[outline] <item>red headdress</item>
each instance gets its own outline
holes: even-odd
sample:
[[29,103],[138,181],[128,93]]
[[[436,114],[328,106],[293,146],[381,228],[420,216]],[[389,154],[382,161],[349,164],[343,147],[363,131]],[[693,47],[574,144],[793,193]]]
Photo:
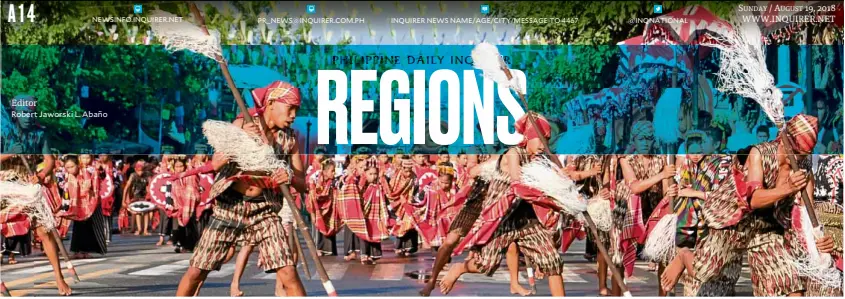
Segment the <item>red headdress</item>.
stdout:
[[812,153],[816,143],[819,130],[818,125],[818,119],[815,117],[802,114],[798,114],[789,121],[786,125],[786,131],[796,153],[803,154]]
[[[524,147],[527,145],[528,141],[534,139],[539,138],[538,131],[531,123],[529,119],[529,114],[524,114],[515,124],[515,128],[517,132],[523,135],[523,140],[519,144],[519,146]],[[547,139],[550,137],[551,132],[551,128],[549,122],[542,116],[535,113],[531,112],[534,116],[536,125],[542,133]]]
[[[281,81],[275,81],[266,87],[253,89],[251,92],[255,107],[249,111],[252,115],[257,115],[261,113],[274,102],[279,102],[294,106],[301,106],[301,97],[300,90],[289,83]],[[243,118],[242,113],[237,118]]]

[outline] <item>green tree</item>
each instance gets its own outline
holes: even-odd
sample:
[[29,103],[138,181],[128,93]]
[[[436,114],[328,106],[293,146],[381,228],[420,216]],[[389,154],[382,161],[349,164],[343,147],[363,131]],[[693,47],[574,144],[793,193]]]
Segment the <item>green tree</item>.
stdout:
[[[507,1],[492,3],[492,10],[495,16],[510,18],[546,18],[550,17],[569,18],[576,18],[574,22],[548,23],[528,23],[520,24],[519,38],[528,36],[535,37],[531,42],[536,43],[537,37],[544,39],[549,44],[558,45],[555,50],[557,54],[551,62],[540,65],[550,70],[552,74],[544,70],[540,71],[541,76],[531,74],[544,82],[557,77],[570,84],[575,92],[563,94],[563,103],[580,93],[595,93],[600,87],[613,85],[618,64],[618,48],[615,44],[635,36],[642,35],[646,25],[641,22],[630,22],[632,20],[658,17],[652,11],[654,2],[642,1],[576,1],[544,2],[540,5],[536,2]],[[719,17],[726,18],[742,1],[662,1],[664,11],[669,12],[699,3]],[[549,97],[532,98],[531,102],[538,101],[537,105],[548,107]]]

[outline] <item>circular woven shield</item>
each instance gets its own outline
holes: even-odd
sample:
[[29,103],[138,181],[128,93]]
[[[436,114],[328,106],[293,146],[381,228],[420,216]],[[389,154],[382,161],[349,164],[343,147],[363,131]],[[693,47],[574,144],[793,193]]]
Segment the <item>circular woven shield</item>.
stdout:
[[154,176],[151,180],[148,187],[148,193],[151,198],[153,203],[161,208],[165,208],[169,201],[172,206],[173,198],[171,192],[171,181],[176,177],[169,173],[161,173]]
[[134,213],[143,213],[152,211],[156,209],[156,205],[151,202],[147,201],[137,201],[132,203],[128,206],[128,210]]

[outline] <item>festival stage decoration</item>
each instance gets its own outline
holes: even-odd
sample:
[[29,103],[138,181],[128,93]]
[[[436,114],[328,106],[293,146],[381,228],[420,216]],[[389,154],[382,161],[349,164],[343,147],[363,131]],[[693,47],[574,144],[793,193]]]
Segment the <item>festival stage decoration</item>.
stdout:
[[[234,82],[227,63],[223,58],[219,40],[219,34],[206,28],[203,16],[194,2],[188,3],[191,13],[197,22],[198,26],[187,22],[169,23],[151,23],[151,27],[158,37],[163,40],[169,51],[189,50],[208,57],[217,61],[239,108],[244,117],[245,123],[253,123],[253,119],[240,92]],[[316,246],[300,214],[293,213],[295,222],[304,236],[322,281],[323,286],[329,296],[338,296],[322,263],[317,254]],[[226,146],[222,147],[228,150],[244,150],[251,153],[257,153],[261,155],[257,157],[244,157],[242,153],[233,153],[235,160],[242,160],[247,163],[256,162],[262,159],[267,162],[276,163],[277,159],[270,160],[265,154],[266,150],[262,145],[256,144],[256,139],[247,134],[234,136],[241,141],[252,141],[242,145],[238,145],[233,148]],[[287,183],[279,187],[286,203],[292,207],[296,206]],[[231,129],[220,124],[206,122],[212,130],[217,129],[225,131]],[[260,169],[267,169],[267,167],[254,164],[245,167],[254,167]],[[152,15],[167,16],[166,12],[156,11]],[[258,126],[263,127],[263,120],[259,118]],[[266,136],[261,136],[261,141],[266,141]],[[242,148],[248,144],[256,147]],[[269,142],[262,142],[262,144],[269,144]],[[246,134],[242,130],[240,134]],[[233,143],[230,139],[228,142]]]
[[[504,60],[495,46],[485,42],[475,46],[471,54],[474,67],[483,71],[484,77],[488,78],[494,81],[501,87],[508,87],[516,92],[523,106],[527,109],[529,108],[525,99],[525,86],[515,80]],[[527,116],[529,122],[536,132],[544,147],[546,155],[555,163],[558,168],[563,167],[557,155],[552,154],[547,140],[536,123],[535,116],[530,110]],[[612,276],[619,286],[624,295],[628,298],[632,296],[619,270],[615,267],[611,267]],[[598,232],[592,218],[586,212],[582,212],[585,222],[591,233],[598,240]],[[612,261],[604,245],[599,242],[596,244],[602,257],[607,261]]]
[[[710,45],[721,50],[721,66],[717,75],[721,84],[718,88],[720,92],[737,94],[745,98],[750,98],[759,104],[768,117],[777,127],[781,134],[787,137],[790,133],[785,128],[783,93],[775,86],[773,76],[767,69],[763,36],[757,24],[753,23],[741,22],[743,17],[747,17],[749,13],[737,12],[733,19],[733,31]],[[816,244],[816,234],[821,234],[821,228],[815,214],[814,204],[808,195],[806,189],[800,192],[805,209],[801,211],[803,237],[804,245],[808,251],[814,251],[804,258],[797,259],[796,264],[802,274],[817,282],[830,287],[841,287],[842,278],[840,273],[834,273],[840,276],[835,280],[830,278],[836,269],[832,263],[829,254],[818,254]],[[784,149],[792,169],[799,169],[794,153],[794,145],[790,142],[791,138],[784,138]]]

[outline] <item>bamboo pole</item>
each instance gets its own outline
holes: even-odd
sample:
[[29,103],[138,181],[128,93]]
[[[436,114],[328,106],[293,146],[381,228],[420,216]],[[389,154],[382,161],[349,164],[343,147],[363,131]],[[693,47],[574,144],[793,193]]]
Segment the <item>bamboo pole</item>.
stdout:
[[[530,111],[524,94],[521,91],[517,90],[516,91],[522,103],[527,111],[529,121],[535,130],[544,147],[545,152],[549,157],[558,167],[563,168],[562,164],[557,156],[552,154],[545,135],[541,133],[540,129],[536,123],[534,114]],[[632,297],[632,296],[619,270],[615,267],[610,267],[613,278],[619,286],[625,297]],[[590,232],[596,240],[599,240],[596,226],[590,215],[586,211],[582,213]],[[604,245],[600,242],[595,242],[601,255],[609,265],[613,265],[612,261]],[[513,76],[500,55],[500,64],[508,80],[512,80]]]
[[[299,227],[306,239],[306,244],[311,252],[312,258],[314,259],[318,273],[320,274],[323,285],[329,296],[335,297],[337,294],[322,263],[317,254],[315,244],[308,232],[308,228],[304,224],[302,217],[299,213],[292,213],[294,217],[296,225]],[[253,118],[251,117],[243,99],[233,80],[226,63],[219,55],[217,60],[223,74],[239,108],[244,116],[245,123],[253,122]],[[190,9],[198,24],[205,34],[209,34],[205,24],[203,16],[194,2],[189,2]],[[294,201],[288,184],[281,185],[281,191],[286,204],[295,207]],[[259,126],[264,127],[263,119],[259,118]],[[262,139],[267,143],[266,135],[262,134]]]

